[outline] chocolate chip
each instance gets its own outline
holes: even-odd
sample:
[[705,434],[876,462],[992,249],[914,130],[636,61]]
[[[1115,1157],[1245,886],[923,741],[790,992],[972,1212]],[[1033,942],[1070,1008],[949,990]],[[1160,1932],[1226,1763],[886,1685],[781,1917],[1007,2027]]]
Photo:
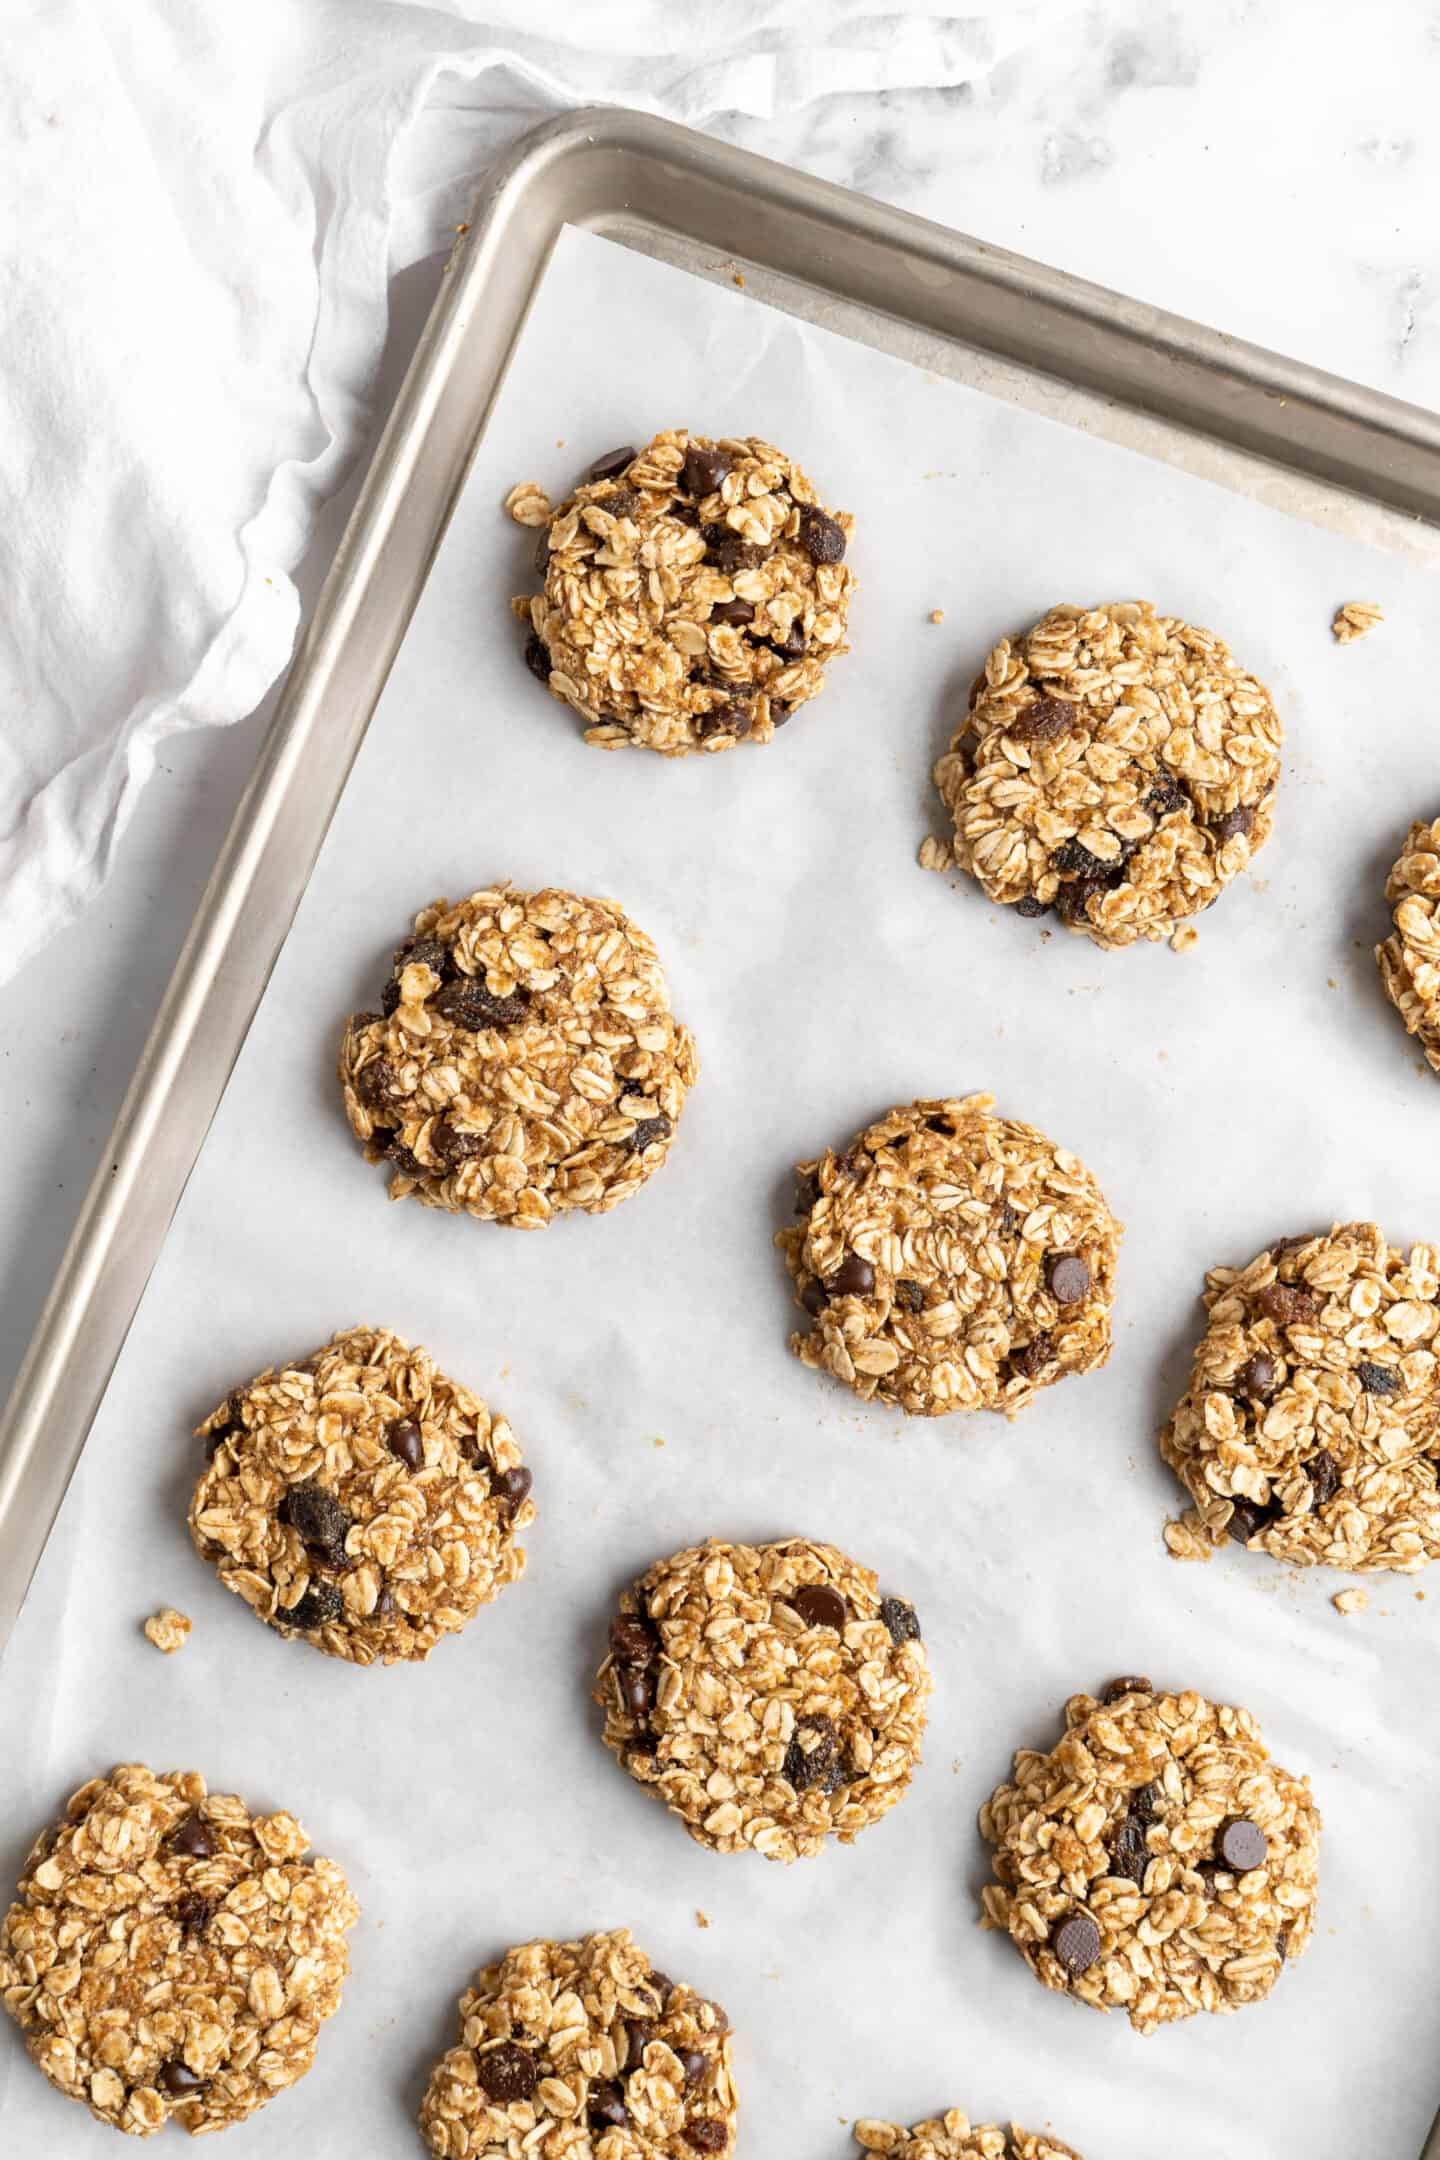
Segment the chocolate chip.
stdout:
[[1269,1399],[1276,1389],[1278,1370],[1274,1359],[1265,1352],[1257,1352],[1248,1359],[1236,1376],[1235,1387],[1237,1391],[1263,1401]]
[[642,2068],[646,2048],[659,2037],[658,2025],[649,2020],[631,2020],[623,2026],[624,2048],[623,2058],[617,2047],[617,2066],[625,2073]]
[[649,1669],[632,1666],[624,1666],[616,1668],[622,1702],[627,1713],[636,1720],[645,1720],[654,1701],[654,1681]]
[[751,623],[755,615],[754,605],[737,596],[728,600],[714,603],[710,611],[710,622],[740,627]]
[[796,1193],[794,1212],[797,1216],[809,1213],[818,1202],[821,1190],[818,1177],[814,1171],[797,1172]]
[[624,1144],[630,1153],[642,1154],[651,1146],[670,1137],[672,1132],[672,1124],[669,1116],[662,1112],[651,1118],[639,1121]]
[[765,559],[765,550],[756,544],[742,539],[740,535],[725,527],[701,527],[704,535],[716,534],[716,538],[707,541],[706,560],[726,576],[732,577],[739,571],[756,567]]
[[382,1582],[369,1618],[372,1622],[385,1619],[393,1615],[398,1608],[396,1599],[389,1583]]
[[485,1135],[463,1129],[455,1123],[452,1114],[447,1114],[433,1124],[428,1141],[430,1150],[442,1167],[449,1168],[483,1153],[487,1144]]
[[199,1812],[192,1812],[168,1833],[164,1841],[166,1847],[172,1854],[185,1859],[203,1860],[214,1856],[217,1846],[213,1832]]
[[1322,1448],[1304,1463],[1303,1468],[1312,1488],[1312,1511],[1317,1511],[1329,1502],[1340,1488],[1342,1480],[1339,1464],[1329,1450]]
[[826,1287],[831,1297],[850,1295],[868,1295],[874,1288],[874,1270],[870,1263],[857,1253],[849,1252],[829,1280]]
[[391,1421],[386,1430],[386,1445],[411,1471],[417,1471],[423,1466],[424,1458],[423,1440],[418,1423],[411,1418]]
[[722,450],[691,443],[687,447],[681,474],[683,486],[691,496],[702,497],[714,493],[732,469],[732,461]]
[[848,1609],[844,1597],[832,1586],[827,1584],[805,1585],[795,1593],[791,1603],[807,1627],[820,1627],[843,1631],[848,1619]]
[[1065,1307],[1081,1303],[1089,1292],[1091,1280],[1089,1266],[1079,1255],[1049,1255],[1046,1264],[1046,1283],[1050,1294],[1058,1306]]
[[1276,1949],[1279,1960],[1283,1964],[1287,1957],[1289,1934],[1289,1930],[1282,1929],[1276,1935]]
[[1007,1369],[1012,1376],[1030,1380],[1038,1378],[1054,1355],[1053,1336],[1049,1331],[1043,1331],[1027,1344],[1011,1350],[1007,1363]]
[[898,1646],[909,1640],[921,1641],[921,1628],[915,1608],[905,1600],[889,1594],[880,1600],[879,1617],[886,1627],[894,1644]]
[[807,639],[803,625],[797,617],[782,636],[772,636],[766,641],[774,653],[785,662],[790,663],[802,657],[807,649]]
[[587,2112],[590,2125],[600,2130],[628,2127],[629,2117],[620,2085],[614,2081],[591,2086],[588,2101]]
[[1153,784],[1143,799],[1143,807],[1158,821],[1178,810],[1186,808],[1191,800],[1188,793],[1178,780],[1162,767],[1157,773]]
[[533,1473],[523,1465],[517,1465],[507,1469],[496,1471],[492,1478],[492,1491],[497,1499],[507,1507],[512,1518],[527,1498],[533,1487]]
[[839,1737],[831,1720],[822,1714],[798,1719],[782,1765],[781,1774],[800,1794],[817,1786],[833,1791],[840,1766]]
[[214,1903],[210,1898],[194,1893],[189,1893],[180,1898],[173,1909],[173,1916],[183,1935],[200,1935],[206,1928],[214,1910]]
[[337,1569],[346,1565],[346,1539],[353,1523],[351,1515],[328,1489],[312,1480],[289,1488],[280,1503],[277,1514],[279,1520],[295,1530],[308,1556],[318,1564]]
[[922,1284],[910,1279],[901,1279],[896,1282],[894,1290],[894,1301],[902,1309],[913,1314],[923,1310],[925,1302],[925,1294]]
[[206,2080],[194,2071],[180,2058],[175,2058],[164,2064],[157,2072],[154,2080],[157,2087],[171,2098],[185,2098],[203,2089]]
[[724,2151],[729,2141],[729,2133],[725,2122],[717,2118],[700,2118],[688,2124],[683,2133],[686,2140],[695,2150],[705,2154],[717,2154]]
[[528,670],[540,681],[548,687],[551,670],[551,661],[548,649],[539,636],[531,632],[524,649],[524,662]]
[[241,1429],[234,1422],[227,1422],[215,1429],[206,1437],[205,1446],[207,1460],[212,1460],[221,1446]]
[[676,2050],[682,2068],[684,2087],[687,2091],[695,2089],[705,2080],[708,2070],[708,2058],[702,2051],[691,2049]]
[[824,1283],[817,1278],[812,1278],[805,1285],[800,1294],[800,1302],[804,1310],[814,1317],[818,1317],[826,1308],[830,1300],[830,1294]]
[[1316,1302],[1307,1290],[1276,1282],[1266,1286],[1258,1292],[1256,1302],[1262,1314],[1278,1326],[1285,1327],[1312,1322],[1316,1316]]
[[[396,1134],[386,1134],[385,1155],[402,1174],[415,1179],[424,1178],[426,1168],[412,1150],[399,1139]],[[382,1138],[378,1129],[373,1138],[378,1141]]]
[[384,986],[381,997],[382,1015],[388,1017],[393,1014],[400,1002],[400,984],[392,977]]
[[1401,1376],[1395,1368],[1361,1360],[1357,1368],[1357,1376],[1364,1392],[1381,1396],[1391,1396],[1401,1391],[1402,1385]]
[[749,733],[753,723],[753,713],[749,705],[739,699],[729,699],[696,716],[693,722],[696,733],[702,740],[725,733],[743,736]]
[[1041,743],[1053,741],[1069,732],[1077,717],[1077,707],[1071,702],[1043,695],[1025,708],[1005,730],[1013,739],[1022,743]]
[[680,524],[693,529],[700,525],[699,512],[693,503],[675,500],[670,505],[666,514]]
[[1227,1867],[1236,1873],[1244,1873],[1263,1865],[1268,1849],[1268,1841],[1259,1826],[1247,1818],[1234,1817],[1222,1824],[1217,1841],[1218,1852]]
[[525,2100],[533,2094],[538,2080],[538,2066],[534,2057],[527,2049],[513,2042],[502,2042],[493,2049],[477,2057],[476,2072],[479,2084],[489,2099],[499,2105],[506,2106]]
[[543,579],[547,573],[550,555],[549,529],[548,524],[538,532],[532,558],[535,573]]
[[1104,1688],[1100,1699],[1103,1704],[1112,1704],[1126,1695],[1133,1693],[1150,1694],[1154,1692],[1151,1682],[1143,1676],[1124,1676],[1113,1680]]
[[846,546],[845,534],[840,525],[824,511],[813,505],[802,505],[799,510],[799,537],[802,547],[816,565],[836,563],[844,557]]
[[675,1990],[675,1984],[669,1976],[659,1969],[651,1967],[649,1984],[657,1993],[657,2006],[662,2012]]
[[522,1019],[530,1001],[528,992],[522,986],[503,996],[497,996],[488,989],[483,977],[460,976],[442,988],[432,1000],[433,1008],[454,1025],[468,1032],[512,1026]]
[[1075,1912],[1062,1921],[1050,1937],[1050,1946],[1067,1975],[1074,1977],[1081,1975],[1097,1962],[1101,1947],[1100,1930],[1092,1917],[1085,1912]]
[[587,481],[593,483],[617,477],[630,463],[636,455],[635,445],[626,445],[602,455],[588,470]]
[[1122,1823],[1109,1848],[1110,1873],[1115,1876],[1126,1877],[1142,1888],[1149,1857],[1145,1827],[1135,1817],[1127,1817]]
[[1269,1248],[1272,1257],[1277,1263],[1289,1252],[1299,1250],[1316,1241],[1325,1233],[1319,1231],[1283,1237]]
[[1037,919],[1050,913],[1047,904],[1032,895],[1024,895],[1016,904],[1016,911],[1019,916],[1028,919]]
[[274,1618],[276,1625],[307,1631],[316,1631],[338,1622],[344,1614],[344,1598],[336,1585],[313,1578],[305,1593],[293,1607],[277,1609]]
[[595,507],[602,509],[615,518],[631,516],[642,503],[642,495],[638,490],[626,487],[613,490],[603,501],[597,503]]
[[1255,812],[1251,806],[1240,805],[1211,822],[1211,829],[1218,844],[1223,845],[1235,837],[1249,835],[1253,826]]
[[1227,1527],[1228,1534],[1234,1541],[1246,1544],[1283,1515],[1283,1508],[1274,1502],[1261,1505],[1236,1497],[1232,1502],[1232,1510]]
[[609,1631],[609,1646],[612,1657],[620,1664],[646,1666],[653,1662],[658,1653],[658,1637],[652,1623],[638,1615],[620,1614],[612,1619]]

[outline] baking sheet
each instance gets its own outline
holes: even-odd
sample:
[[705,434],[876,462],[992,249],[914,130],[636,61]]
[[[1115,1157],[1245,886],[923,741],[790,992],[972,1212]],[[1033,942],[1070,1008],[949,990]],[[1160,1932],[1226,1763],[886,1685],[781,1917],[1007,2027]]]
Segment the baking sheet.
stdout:
[[[1371,1611],[1343,1621],[1328,1602],[1341,1580],[1230,1552],[1203,1569],[1170,1562],[1159,1529],[1176,1496],[1152,1437],[1183,1377],[1203,1268],[1325,1219],[1374,1214],[1397,1242],[1438,1232],[1437,1095],[1381,995],[1369,948],[1386,924],[1380,886],[1411,816],[1434,813],[1440,789],[1424,659],[1434,581],[1424,568],[800,323],[591,237],[567,231],[303,904],[143,1302],[0,1677],[0,1886],[71,1788],[122,1758],[193,1767],[259,1806],[289,1805],[348,1871],[364,1908],[346,2000],[308,2079],[227,2140],[226,2153],[414,2151],[413,2111],[471,1969],[515,1941],[628,1923],[659,1964],[718,1996],[736,2024],[742,2155],[844,2156],[856,2114],[913,2119],[950,2105],[1053,2129],[1095,2160],[1245,2160],[1360,2150],[1414,2160],[1440,2092],[1431,2064],[1440,1860],[1429,1825],[1440,1699],[1424,1580],[1370,1578]],[[389,953],[417,905],[506,876],[616,894],[657,940],[704,1068],[665,1171],[618,1213],[525,1236],[388,1202],[343,1125],[331,1068],[343,1014],[373,1000]],[[1180,958],[1161,948],[1111,955],[989,907],[975,887],[916,868],[919,839],[942,826],[927,773],[988,645],[1054,601],[1139,594],[1222,631],[1273,690],[1290,731],[1277,836]],[[1011,1947],[973,1924],[984,1860],[973,1816],[1019,1745],[1050,1745],[1065,1695],[1133,1669],[1251,1706],[1279,1758],[1311,1776],[1327,1822],[1317,1939],[1265,2006],[1143,2039],[1039,1989]],[[498,507],[518,478],[562,489],[602,449],[681,423],[779,440],[858,521],[852,655],[770,749],[678,763],[592,751],[525,675],[504,603],[529,584],[530,539]],[[907,1421],[808,1374],[785,1350],[793,1308],[769,1237],[790,1206],[789,1166],[910,1096],[982,1089],[1083,1155],[1126,1225],[1111,1365],[1046,1393],[1021,1420]],[[788,1869],[701,1852],[603,1753],[586,1695],[616,1588],[654,1557],[708,1534],[760,1538],[801,1532],[839,1542],[918,1604],[938,1681],[923,1771],[903,1805],[855,1846]],[[266,1634],[191,1551],[183,1514],[200,1455],[188,1429],[237,1380],[363,1319],[415,1338],[513,1420],[538,1480],[528,1576],[421,1668],[360,1673]],[[7,2020],[0,2029],[0,2150],[21,2160],[104,2149],[107,2134],[35,2076]],[[190,1646],[162,1661],[138,1628],[165,1601],[195,1617]],[[1336,604],[1380,599],[1386,626],[1344,651],[1327,630]]]

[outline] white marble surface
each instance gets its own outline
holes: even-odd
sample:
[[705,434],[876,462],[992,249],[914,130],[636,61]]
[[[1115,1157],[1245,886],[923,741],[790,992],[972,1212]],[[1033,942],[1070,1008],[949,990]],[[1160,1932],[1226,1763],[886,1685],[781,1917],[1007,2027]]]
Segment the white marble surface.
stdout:
[[[1440,6],[1407,0],[1208,0],[1174,8],[1121,0],[1066,3],[1013,12],[997,64],[979,63],[973,87],[822,101],[783,128],[747,123],[727,131],[750,147],[1422,403],[1440,404],[1440,267],[1434,224],[1440,150],[1432,118],[1440,98]],[[264,713],[227,733],[172,740],[101,901],[0,993],[0,1124],[11,1136],[5,1208],[0,1213],[0,1393],[6,1391],[258,743]],[[434,263],[401,274],[389,357],[376,393],[382,412],[434,286]],[[304,586],[312,595],[338,530],[338,506],[313,548]]]

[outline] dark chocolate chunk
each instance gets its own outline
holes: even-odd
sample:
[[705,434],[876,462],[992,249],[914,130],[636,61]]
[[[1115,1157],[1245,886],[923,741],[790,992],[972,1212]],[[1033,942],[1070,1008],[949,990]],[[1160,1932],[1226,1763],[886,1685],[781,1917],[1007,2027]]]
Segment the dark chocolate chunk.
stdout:
[[609,1631],[609,1646],[612,1657],[620,1664],[646,1666],[653,1662],[659,1652],[658,1636],[653,1623],[639,1615],[619,1614],[612,1619]]
[[532,632],[528,638],[524,650],[524,662],[527,668],[539,681],[548,686],[551,669],[551,662],[548,649],[538,635]]
[[668,1115],[662,1112],[653,1117],[637,1122],[625,1144],[629,1152],[641,1155],[651,1146],[670,1137],[672,1132],[672,1124]]
[[418,1471],[424,1464],[424,1447],[420,1427],[414,1419],[393,1420],[386,1429],[386,1446],[412,1471]]
[[1227,1527],[1228,1535],[1237,1542],[1248,1543],[1283,1514],[1283,1508],[1275,1501],[1260,1505],[1239,1497],[1232,1499],[1232,1510]]
[[277,1608],[274,1618],[276,1625],[307,1631],[316,1631],[338,1622],[344,1614],[344,1599],[337,1585],[312,1578],[305,1593],[294,1606],[286,1608]]
[[857,1253],[849,1252],[829,1279],[826,1287],[831,1297],[850,1295],[868,1295],[874,1288],[874,1270],[870,1263]]
[[750,732],[754,716],[750,705],[740,698],[731,698],[694,717],[693,723],[696,733],[702,740],[725,733],[743,736]]
[[1403,1379],[1396,1368],[1361,1360],[1357,1367],[1357,1376],[1364,1392],[1381,1396],[1391,1396],[1401,1391]]
[[587,472],[587,481],[593,483],[618,477],[636,456],[635,445],[626,445],[605,454],[594,462]]
[[823,1627],[842,1632],[848,1620],[848,1610],[844,1597],[832,1586],[825,1583],[801,1587],[792,1598],[793,1607],[807,1627]]
[[676,2051],[682,2068],[684,2087],[687,2091],[695,2090],[705,2080],[708,2069],[708,2058],[702,2051],[693,2049],[681,2049]]
[[1218,844],[1223,845],[1233,838],[1241,835],[1248,836],[1253,826],[1255,813],[1253,807],[1240,805],[1211,822],[1211,828]]
[[[702,527],[702,534],[707,536],[706,560],[725,576],[733,577],[738,571],[757,567],[765,558],[766,551],[755,543],[744,540],[739,534],[726,527]],[[712,539],[707,538],[712,533],[718,536]]]
[[1046,1282],[1050,1295],[1059,1306],[1066,1307],[1082,1302],[1089,1292],[1091,1280],[1090,1271],[1086,1262],[1077,1255],[1049,1255],[1046,1264]]
[[829,1304],[830,1294],[823,1282],[817,1278],[811,1278],[804,1286],[800,1293],[800,1301],[804,1310],[816,1318]]
[[675,1984],[669,1976],[659,1969],[651,1967],[649,1984],[657,1993],[657,2006],[662,2012],[675,1990]]
[[1276,1389],[1278,1370],[1275,1360],[1266,1352],[1257,1352],[1248,1359],[1236,1376],[1235,1387],[1237,1391],[1263,1401],[1271,1397]]
[[807,640],[803,624],[799,618],[795,618],[783,636],[771,636],[767,641],[772,651],[785,662],[790,663],[803,656],[807,648]]
[[840,1764],[839,1737],[831,1720],[822,1714],[798,1718],[782,1766],[781,1774],[800,1794],[817,1786],[833,1791]]
[[1101,1937],[1099,1928],[1091,1915],[1078,1910],[1065,1918],[1050,1936],[1050,1947],[1068,1976],[1077,1977],[1092,1967],[1100,1957]]
[[173,1910],[173,1916],[183,1935],[198,1935],[203,1933],[214,1911],[214,1903],[211,1899],[196,1893],[187,1893],[178,1900]]
[[287,1489],[277,1511],[278,1519],[296,1531],[307,1554],[317,1564],[336,1569],[346,1565],[346,1539],[353,1522],[351,1515],[328,1489],[312,1480]]
[[548,570],[550,555],[549,529],[548,523],[538,531],[532,558],[534,570],[539,577],[544,578]]
[[821,1190],[818,1177],[814,1171],[797,1172],[796,1195],[794,1212],[797,1216],[806,1214],[811,1211],[819,1200]]
[[155,2085],[169,2097],[179,2099],[188,2097],[203,2089],[206,2080],[194,2071],[180,2058],[174,2058],[160,2067],[155,2076]]
[[392,977],[385,984],[381,994],[382,1016],[387,1017],[393,1014],[400,1002],[400,986],[398,981]]
[[620,2085],[612,2080],[591,2086],[588,2098],[587,2113],[591,2127],[601,2131],[611,2128],[626,2128],[629,2123],[629,2116]]
[[622,1703],[629,1716],[642,1721],[647,1717],[654,1700],[654,1681],[649,1669],[627,1665],[616,1669]]
[[1256,1302],[1262,1314],[1278,1326],[1286,1327],[1313,1322],[1316,1316],[1316,1302],[1308,1290],[1275,1282],[1258,1291]]
[[1144,1676],[1126,1676],[1114,1679],[1105,1687],[1100,1698],[1102,1703],[1108,1705],[1131,1693],[1150,1694],[1154,1692],[1151,1681]]
[[1052,697],[1041,696],[1024,709],[1004,731],[1020,743],[1043,743],[1053,741],[1069,732],[1078,716],[1077,707],[1071,702]]
[[732,469],[733,462],[727,454],[718,448],[706,448],[692,441],[687,447],[681,475],[683,485],[690,496],[703,497],[714,493]]
[[907,1601],[892,1595],[886,1595],[880,1600],[879,1617],[886,1627],[894,1644],[898,1646],[907,1641],[921,1639],[921,1628],[915,1608]]
[[1217,1841],[1218,1852],[1227,1867],[1237,1873],[1247,1872],[1262,1865],[1267,1855],[1268,1841],[1259,1826],[1247,1818],[1234,1817],[1222,1824]]
[[517,1465],[510,1468],[496,1471],[492,1479],[492,1490],[496,1497],[507,1506],[512,1518],[528,1496],[533,1486],[533,1473],[523,1465]]
[[483,977],[459,976],[440,990],[431,1001],[433,1008],[454,1025],[469,1032],[512,1026],[522,1019],[530,1001],[529,994],[522,986],[503,996],[497,996],[489,990]]
[[529,2098],[535,2090],[539,2074],[535,2058],[525,2047],[507,2041],[476,2057],[476,2072],[479,2084],[490,2100],[501,2106],[511,2105]]
[[1328,1449],[1322,1448],[1302,1465],[1312,1488],[1312,1511],[1317,1511],[1328,1503],[1340,1488],[1342,1480],[1340,1466]]
[[658,2026],[651,2020],[637,2019],[626,2023],[623,2029],[624,2033],[625,2050],[623,2060],[617,2047],[617,2066],[625,2073],[643,2067],[645,2049],[659,2037]]
[[925,1298],[924,1287],[913,1279],[897,1279],[894,1290],[894,1301],[901,1309],[915,1314],[924,1308]]
[[173,1854],[184,1859],[204,1860],[214,1856],[217,1846],[213,1831],[200,1813],[196,1811],[188,1814],[164,1839],[165,1847]]
[[799,509],[799,537],[802,547],[816,565],[840,562],[845,553],[846,543],[844,531],[836,521],[816,505],[802,505]]
[[754,620],[755,610],[751,603],[736,596],[730,599],[712,604],[710,615],[711,622],[739,627],[750,624]]

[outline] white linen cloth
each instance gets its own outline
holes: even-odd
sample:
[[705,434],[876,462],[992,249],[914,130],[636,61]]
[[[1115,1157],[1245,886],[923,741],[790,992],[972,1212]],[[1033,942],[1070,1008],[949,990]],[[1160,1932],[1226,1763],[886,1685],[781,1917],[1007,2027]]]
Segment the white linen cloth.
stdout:
[[[0,982],[80,909],[102,883],[163,739],[177,730],[229,724],[251,711],[286,664],[297,628],[296,566],[320,502],[336,487],[367,428],[367,396],[383,343],[389,271],[444,244],[496,150],[547,112],[598,99],[641,106],[701,127],[730,115],[773,118],[823,96],[973,81],[994,63],[997,39],[981,20],[854,0],[828,0],[821,25],[809,0],[728,0],[722,9],[637,0],[448,0],[260,0],[239,10],[217,0],[33,0],[22,27],[13,14],[0,79],[0,592]],[[1011,9],[1010,32],[1033,12]]]

